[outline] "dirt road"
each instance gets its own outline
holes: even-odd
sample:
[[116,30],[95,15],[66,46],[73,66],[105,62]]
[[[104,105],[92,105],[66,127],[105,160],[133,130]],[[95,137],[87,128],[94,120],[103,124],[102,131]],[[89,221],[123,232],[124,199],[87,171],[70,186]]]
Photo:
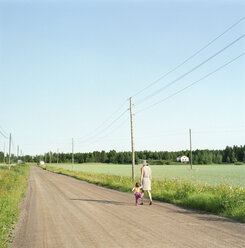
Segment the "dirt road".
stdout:
[[150,207],[146,199],[144,206],[134,206],[134,198],[132,194],[124,193],[104,188],[65,176],[52,173],[33,166],[31,169],[30,181],[20,220],[16,229],[16,236],[12,247],[23,247],[27,248],[44,247],[80,247],[140,247],[172,247],[176,248],[181,247],[191,247],[195,248],[208,247],[208,248],[215,247],[245,247],[245,224],[236,222],[228,219],[209,214],[183,209],[170,204],[156,202]]

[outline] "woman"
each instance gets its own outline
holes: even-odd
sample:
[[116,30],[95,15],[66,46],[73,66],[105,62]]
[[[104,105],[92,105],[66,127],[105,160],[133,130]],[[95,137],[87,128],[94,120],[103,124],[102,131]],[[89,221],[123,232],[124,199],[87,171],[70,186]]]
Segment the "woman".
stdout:
[[[151,190],[151,184],[152,176],[151,169],[148,164],[147,162],[146,164],[146,160],[143,160],[141,171],[141,184],[143,188],[143,194],[144,196],[144,191],[147,191],[150,201],[149,205],[152,205],[152,198],[150,190]],[[143,205],[143,198],[142,196],[142,201],[141,205]]]

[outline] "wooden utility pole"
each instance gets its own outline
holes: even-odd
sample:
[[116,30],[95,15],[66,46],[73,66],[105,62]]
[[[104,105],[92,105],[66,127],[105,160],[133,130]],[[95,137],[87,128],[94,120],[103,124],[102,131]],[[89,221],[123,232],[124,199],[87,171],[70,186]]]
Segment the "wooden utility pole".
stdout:
[[8,165],[9,163],[9,168],[10,170],[10,166],[11,152],[11,134],[10,132],[9,143],[9,158]]
[[19,159],[19,144],[17,147],[17,163]]
[[134,182],[135,178],[135,158],[134,145],[134,141],[133,126],[133,119],[132,104],[132,97],[130,97],[130,111],[131,127],[131,138],[132,154],[132,179]]
[[74,141],[72,137],[72,171],[74,167]]
[[5,141],[4,143],[4,165],[5,163]]
[[190,143],[190,160],[191,170],[192,168],[192,144],[191,133],[191,129],[189,129]]
[[58,164],[58,157],[59,149],[57,149],[57,166]]

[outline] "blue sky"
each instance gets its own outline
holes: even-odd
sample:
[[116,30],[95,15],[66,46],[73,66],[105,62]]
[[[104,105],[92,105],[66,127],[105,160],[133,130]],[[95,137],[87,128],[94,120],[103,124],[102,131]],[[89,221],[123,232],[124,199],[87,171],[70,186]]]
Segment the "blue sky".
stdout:
[[[129,106],[128,98],[133,95],[176,66],[220,34],[226,29],[245,15],[245,5],[243,0],[217,1],[60,1],[0,1],[0,127],[7,133],[12,132],[15,150],[18,144],[25,154],[39,154],[49,151],[57,151],[70,152],[72,136],[75,142],[75,152],[83,152],[114,149],[118,151],[131,150],[129,110],[121,118],[114,122]],[[166,101],[151,108],[145,109],[150,105],[174,93],[239,55],[245,51],[245,37],[241,40],[201,67],[153,97],[148,96],[197,65],[245,33],[245,19],[206,49],[173,73],[133,98],[134,110],[135,150],[165,150],[172,151],[189,148],[188,131],[191,127],[193,134],[193,149],[223,149],[227,145],[245,145],[245,103],[244,99],[245,87],[244,56],[206,79]],[[4,141],[7,147],[8,140],[0,135],[0,149],[3,149]]]

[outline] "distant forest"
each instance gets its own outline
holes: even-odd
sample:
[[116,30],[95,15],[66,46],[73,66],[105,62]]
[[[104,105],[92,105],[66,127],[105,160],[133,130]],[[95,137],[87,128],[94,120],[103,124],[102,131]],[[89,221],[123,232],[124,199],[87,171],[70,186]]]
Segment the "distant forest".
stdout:
[[[245,163],[245,145],[243,146],[235,146],[231,147],[227,146],[224,150],[196,150],[192,151],[192,158],[193,164],[212,164],[235,163]],[[117,152],[114,149],[108,152],[102,151],[96,151],[88,153],[74,153],[74,162],[79,163],[98,162],[105,163],[124,164],[128,164],[132,163],[132,157],[131,152]],[[185,155],[190,157],[190,150],[183,150],[175,152],[159,151],[135,151],[135,157],[136,163],[139,163],[143,160],[147,160],[149,164],[170,164],[177,164],[176,160],[178,156]],[[48,152],[43,155],[38,155],[34,156],[26,155],[18,158],[12,154],[11,158],[11,162],[15,162],[19,159],[25,162],[34,162],[39,163],[41,159],[46,163],[57,163],[57,156],[59,163],[72,163],[72,153],[56,153]],[[4,162],[4,153],[0,151],[0,162]],[[5,157],[5,162],[8,162],[8,157]]]

